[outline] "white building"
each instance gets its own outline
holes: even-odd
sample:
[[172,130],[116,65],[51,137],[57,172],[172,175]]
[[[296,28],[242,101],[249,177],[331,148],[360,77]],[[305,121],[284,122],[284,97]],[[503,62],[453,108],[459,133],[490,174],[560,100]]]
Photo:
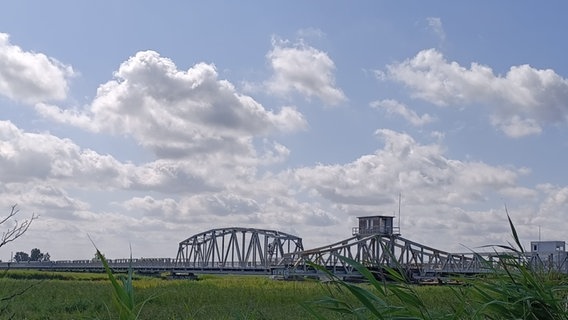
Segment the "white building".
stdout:
[[564,273],[568,273],[568,254],[566,251],[566,246],[564,241],[531,241],[531,265],[534,267],[541,268],[547,270],[556,270]]

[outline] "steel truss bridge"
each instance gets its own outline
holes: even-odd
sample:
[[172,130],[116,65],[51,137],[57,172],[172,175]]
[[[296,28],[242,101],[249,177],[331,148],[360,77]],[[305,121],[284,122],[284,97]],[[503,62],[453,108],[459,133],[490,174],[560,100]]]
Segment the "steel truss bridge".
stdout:
[[384,235],[374,234],[363,236],[356,236],[328,245],[286,255],[280,264],[281,272],[309,273],[313,268],[312,263],[323,267],[335,274],[353,274],[357,273],[354,267],[339,257],[345,257],[358,262],[368,268],[376,270],[387,268],[403,270],[411,277],[425,277],[433,275],[464,274],[478,274],[487,270],[487,262],[497,262],[501,255],[496,252],[490,253],[451,253],[435,249],[404,238],[397,235]]
[[[487,262],[492,263],[498,262],[503,253],[494,252],[476,253],[451,253],[435,249],[404,238],[396,234],[359,234],[338,242],[317,248],[305,250],[301,238],[282,232],[271,230],[233,227],[229,228],[212,229],[195,235],[180,242],[176,258],[108,259],[109,265],[116,272],[124,272],[131,268],[138,272],[147,273],[171,272],[176,273],[230,273],[279,275],[283,276],[298,275],[311,275],[319,273],[311,264],[317,264],[338,275],[358,275],[357,271],[350,265],[342,261],[339,256],[348,257],[372,269],[395,268],[404,270],[410,276],[415,278],[453,274],[477,274],[487,271]],[[57,271],[80,271],[103,272],[103,267],[101,261],[83,260],[28,262],[0,262],[0,269],[33,269]],[[561,260],[556,256],[539,256],[531,253],[518,257],[534,266],[557,270],[568,274],[568,262],[565,254]]]
[[182,268],[202,269],[209,268],[224,270],[250,270],[269,271],[274,266],[279,264],[285,256],[303,251],[302,239],[296,236],[281,232],[272,230],[245,228],[227,228],[223,229],[213,229],[193,236],[183,241],[179,245],[176,261],[176,266]]
[[[176,258],[107,259],[109,266],[116,272],[125,272],[130,268],[138,272],[147,273],[171,272],[180,273],[232,273],[255,274],[271,274],[273,268],[283,260],[285,255],[296,253],[304,250],[301,238],[283,232],[272,230],[249,228],[232,227],[226,228],[212,229],[195,235],[180,242]],[[58,261],[26,262],[0,262],[0,269],[33,269],[57,271],[82,271],[103,272],[104,268],[100,261],[86,260],[62,260]]]

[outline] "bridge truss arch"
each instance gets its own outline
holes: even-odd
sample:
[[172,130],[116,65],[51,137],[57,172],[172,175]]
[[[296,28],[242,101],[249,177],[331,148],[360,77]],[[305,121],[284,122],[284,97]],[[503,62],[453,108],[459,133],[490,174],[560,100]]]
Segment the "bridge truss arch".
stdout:
[[283,256],[303,251],[302,238],[282,232],[273,230],[235,227],[212,229],[192,236],[179,243],[175,265],[181,268],[231,270],[268,270],[273,265],[278,264]]
[[343,274],[357,273],[354,267],[339,258],[341,256],[354,260],[370,268],[381,268],[385,267],[400,268],[415,272],[417,276],[442,273],[449,274],[472,274],[485,272],[487,268],[486,261],[496,262],[499,258],[499,254],[495,252],[485,253],[451,253],[435,249],[401,237],[397,235],[375,235],[366,236],[355,236],[326,246],[288,254],[281,261],[280,267],[290,268],[298,272],[309,272],[310,268],[308,262],[322,266],[334,273]]

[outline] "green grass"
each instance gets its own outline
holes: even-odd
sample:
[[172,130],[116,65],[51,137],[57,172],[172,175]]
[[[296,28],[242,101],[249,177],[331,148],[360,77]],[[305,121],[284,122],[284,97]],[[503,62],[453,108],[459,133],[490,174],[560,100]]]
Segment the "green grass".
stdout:
[[52,272],[46,271],[24,270],[10,270],[5,276],[6,278],[13,279],[40,280],[66,280],[89,281],[104,281],[109,279],[106,273],[96,273],[74,272]]
[[[294,282],[278,281],[259,276],[203,275],[199,281],[181,280],[164,280],[156,278],[140,277],[132,281],[137,301],[147,300],[138,319],[309,319],[309,313],[302,307],[301,303],[318,299],[327,293],[325,286],[315,282]],[[21,296],[16,297],[7,304],[4,313],[0,315],[1,320],[12,314],[14,319],[117,319],[117,313],[112,309],[114,289],[108,279],[101,279],[106,274],[73,274],[72,279],[60,280],[61,274],[49,272],[53,279],[38,280],[5,278],[0,280],[0,296],[4,296],[10,292],[15,292],[32,284],[36,285]],[[338,318],[330,312],[323,312],[331,319]]]
[[[97,249],[96,254],[102,263],[109,280],[111,283],[113,290],[113,303],[120,320],[136,320],[138,319],[144,305],[149,299],[149,298],[141,302],[137,302],[135,296],[133,282],[133,271],[131,265],[132,257],[130,257],[128,271],[126,276],[114,275],[104,255]],[[107,308],[110,316],[112,312]]]
[[[332,293],[335,297],[359,309],[363,304],[345,290],[339,291],[333,285],[308,281],[300,282],[277,281],[261,276],[211,275],[201,275],[199,281],[183,280],[167,280],[142,276],[134,277],[133,288],[136,294],[136,301],[147,301],[143,307],[138,319],[316,319],[302,305],[314,306],[311,302],[320,301]],[[10,271],[8,277],[0,280],[0,298],[34,284],[33,288],[1,306],[6,308],[0,315],[0,319],[8,319],[11,315],[13,319],[118,319],[118,314],[113,308],[113,288],[106,274],[38,272],[30,271]],[[473,319],[475,310],[479,309],[488,300],[481,300],[474,290],[488,283],[503,285],[490,278],[477,280],[476,286],[409,286],[428,311],[430,319],[451,319],[456,309],[463,305],[462,297],[467,296],[470,311],[464,319]],[[328,310],[315,308],[320,316],[325,319],[356,319],[355,315],[344,315]],[[413,309],[409,301],[403,301],[392,294],[384,297],[389,306],[407,306],[406,311]],[[494,310],[487,309],[476,317],[482,319],[506,319],[495,314]],[[356,286],[378,295],[377,291],[371,284],[356,284]],[[11,274],[27,274],[26,278],[19,277],[11,278]],[[492,296],[490,301],[503,301],[499,296]],[[35,273],[43,280],[34,280]],[[494,294],[490,289],[484,291]],[[551,280],[555,285],[559,282]],[[367,313],[369,319],[373,318]]]

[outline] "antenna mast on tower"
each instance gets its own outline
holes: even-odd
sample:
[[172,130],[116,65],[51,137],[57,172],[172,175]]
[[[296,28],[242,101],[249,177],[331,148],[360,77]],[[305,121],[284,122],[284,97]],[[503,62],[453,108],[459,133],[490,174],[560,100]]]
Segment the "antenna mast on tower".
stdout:
[[398,207],[398,220],[399,234],[400,232],[400,227],[401,225],[400,226],[401,219],[400,221],[401,209],[401,192],[399,192]]

